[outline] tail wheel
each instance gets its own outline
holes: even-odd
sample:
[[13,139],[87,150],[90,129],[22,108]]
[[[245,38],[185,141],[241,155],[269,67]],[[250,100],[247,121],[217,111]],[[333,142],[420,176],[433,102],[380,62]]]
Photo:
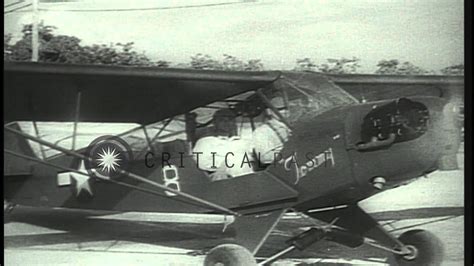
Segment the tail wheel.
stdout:
[[212,249],[206,257],[204,262],[204,266],[243,266],[241,265],[255,266],[257,265],[256,261],[251,252],[245,248],[239,245],[233,244],[224,244],[216,247]]
[[12,203],[11,203],[4,199],[4,224],[9,223],[10,221],[10,215],[8,215],[13,209],[15,205]]
[[405,255],[397,255],[396,259],[399,265],[441,265],[443,257],[443,246],[441,241],[433,234],[427,231],[421,230],[412,230],[404,233],[398,238],[405,246],[410,252],[409,254]]
[[13,210],[14,206],[15,205],[9,202],[5,199],[4,200],[4,214],[8,214],[9,213]]

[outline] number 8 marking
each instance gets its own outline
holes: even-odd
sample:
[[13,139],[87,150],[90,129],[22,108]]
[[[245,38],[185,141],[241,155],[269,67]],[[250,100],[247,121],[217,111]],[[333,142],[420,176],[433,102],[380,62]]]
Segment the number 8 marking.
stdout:
[[[175,165],[170,165],[172,166],[165,165],[162,170],[163,172],[163,177],[164,185],[169,188],[171,188],[178,191],[182,191],[180,189],[179,176],[177,168]],[[176,196],[176,194],[168,191],[164,191],[167,196]]]

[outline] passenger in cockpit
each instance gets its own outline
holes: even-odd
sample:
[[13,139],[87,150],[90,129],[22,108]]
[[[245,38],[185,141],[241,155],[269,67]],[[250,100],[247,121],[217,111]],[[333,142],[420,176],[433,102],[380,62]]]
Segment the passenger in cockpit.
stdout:
[[252,156],[252,148],[250,140],[240,138],[237,134],[237,126],[235,114],[230,109],[222,109],[215,112],[213,119],[214,128],[213,135],[204,137],[198,140],[193,149],[193,153],[202,153],[199,157],[198,167],[210,173],[211,180],[215,181],[234,177],[254,172],[251,165],[241,163],[244,156]]

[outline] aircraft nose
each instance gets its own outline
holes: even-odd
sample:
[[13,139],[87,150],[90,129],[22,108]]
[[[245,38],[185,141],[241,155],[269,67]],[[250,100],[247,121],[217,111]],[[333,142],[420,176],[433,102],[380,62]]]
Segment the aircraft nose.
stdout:
[[438,138],[441,150],[441,154],[437,164],[439,170],[453,170],[458,169],[457,155],[461,142],[461,125],[459,117],[460,115],[460,108],[456,103],[446,102],[439,113],[439,118],[435,122],[434,129]]

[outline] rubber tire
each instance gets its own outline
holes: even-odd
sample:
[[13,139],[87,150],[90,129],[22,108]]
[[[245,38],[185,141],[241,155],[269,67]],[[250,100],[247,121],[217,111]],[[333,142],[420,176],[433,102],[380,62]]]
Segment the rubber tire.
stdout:
[[210,250],[204,261],[204,266],[213,266],[217,265],[230,266],[256,266],[257,264],[255,259],[251,252],[245,248],[239,245],[233,244],[222,244]]
[[9,202],[4,199],[4,215],[8,214],[9,213],[14,209],[15,205],[15,204]]
[[423,230],[411,230],[406,232],[399,236],[399,240],[406,245],[411,245],[416,247],[418,253],[416,258],[409,260],[405,259],[404,257],[399,255],[395,256],[398,265],[441,265],[443,258],[444,249],[441,240],[433,234],[427,231]]

